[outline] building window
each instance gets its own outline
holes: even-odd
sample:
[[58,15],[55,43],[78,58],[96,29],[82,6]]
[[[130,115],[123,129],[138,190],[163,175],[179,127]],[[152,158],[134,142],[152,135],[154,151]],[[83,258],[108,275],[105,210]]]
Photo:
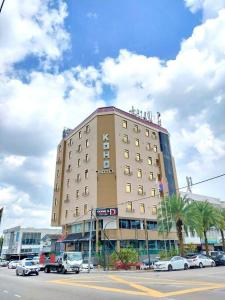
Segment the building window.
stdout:
[[128,135],[124,134],[123,137],[123,141],[124,143],[128,143]]
[[54,202],[54,206],[57,206],[57,199],[55,197]]
[[88,179],[88,170],[86,168],[85,173],[85,179]]
[[156,132],[152,132],[152,138],[155,139],[156,139],[157,135],[156,137]]
[[158,146],[154,145],[153,150],[156,154],[157,151],[157,147]]
[[140,203],[140,213],[143,213],[141,214],[145,213],[145,205],[142,203]]
[[88,209],[87,204],[84,204],[84,215],[86,215],[88,211]]
[[62,146],[60,144],[58,147],[58,151],[61,152],[62,150]]
[[135,124],[133,129],[135,133],[136,131],[136,133],[140,132],[139,127],[138,129],[138,125]]
[[87,125],[85,131],[85,133],[89,133],[90,131],[90,127],[91,126]]
[[151,192],[151,196],[154,197],[156,196],[156,189],[154,188],[152,188]]
[[79,198],[79,190],[76,190],[76,198]]
[[129,151],[128,150],[124,150],[124,156],[125,158],[129,158]]
[[56,213],[53,213],[53,221],[56,221]]
[[152,207],[152,214],[155,215],[157,214],[157,207],[158,206],[154,205]]
[[78,134],[79,139],[83,138],[82,137],[82,132],[80,130]]
[[78,147],[77,152],[81,152],[82,151],[82,147],[79,143]]
[[142,171],[143,170],[139,169],[137,171],[137,176],[138,178],[142,178]]
[[71,146],[73,145],[73,141],[72,138],[70,138],[69,143],[70,147]]
[[76,182],[80,182],[81,180],[81,175],[78,173],[76,177]]
[[140,146],[140,142],[139,139],[135,139],[135,146],[139,147]]
[[128,229],[130,229],[130,220],[126,219],[119,219],[119,228]]
[[136,153],[136,161],[141,161],[141,158],[140,153]]
[[154,179],[153,172],[150,172],[149,175],[149,179],[152,180]]
[[69,187],[70,183],[70,179],[67,179],[67,189]]
[[141,229],[141,225],[140,222],[141,224],[140,220],[130,220],[130,228],[133,229]]
[[69,194],[66,194],[66,202],[70,201],[69,200]]
[[128,212],[132,212],[132,202],[130,201],[128,201],[126,208],[127,213]]
[[85,190],[84,193],[85,195],[89,195],[89,191],[88,186],[85,186]]
[[127,128],[127,121],[123,120],[122,125],[123,128]]
[[146,221],[146,224],[147,230],[152,230],[156,231],[157,229],[157,221]]
[[77,166],[79,167],[81,164],[81,160],[79,158],[77,161]]
[[56,176],[59,177],[59,170],[57,170]]
[[65,218],[69,217],[68,216],[68,210],[65,210]]
[[124,169],[124,174],[126,175],[130,175],[131,174],[130,170],[130,166],[128,166],[126,165]]
[[85,161],[88,162],[89,160],[89,155],[87,153],[85,156]]
[[67,172],[71,172],[72,169],[70,164],[69,163],[67,170]]
[[151,165],[152,165],[152,157],[148,157],[148,164]]
[[140,185],[138,187],[138,195],[143,195],[143,187],[144,186]]
[[149,143],[147,143],[146,148],[147,150],[151,150],[151,144]]
[[76,217],[79,216],[79,207],[76,207],[75,210],[75,215]]
[[86,148],[88,148],[90,144],[88,138],[86,141]]
[[148,138],[149,136],[149,129],[146,129],[145,132],[145,134]]
[[127,193],[130,193],[131,191],[131,185],[132,184],[128,183],[127,182],[126,187],[125,189]]

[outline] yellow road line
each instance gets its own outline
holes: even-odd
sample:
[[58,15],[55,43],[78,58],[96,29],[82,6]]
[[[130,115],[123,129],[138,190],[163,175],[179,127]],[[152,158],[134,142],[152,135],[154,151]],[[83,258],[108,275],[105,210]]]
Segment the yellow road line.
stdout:
[[213,286],[211,286],[199,288],[194,288],[183,290],[176,291],[172,292],[164,293],[164,297],[173,296],[179,295],[183,295],[185,294],[197,292],[210,290],[212,289],[216,289],[221,288],[221,286],[215,285]]
[[87,285],[78,283],[74,283],[66,282],[58,280],[54,280],[56,281],[48,281],[51,283],[63,284],[64,285],[76,286],[88,288],[100,290],[111,292],[127,294],[131,295],[146,296],[146,293],[137,291],[133,291],[129,290],[114,288],[107,287],[92,285]]
[[118,282],[123,283],[132,287],[138,290],[142,290],[141,291],[146,293],[146,295],[154,297],[162,297],[163,295],[164,294],[159,291],[149,288],[145,287],[145,286],[133,283],[126,280],[120,277],[112,275],[109,275],[109,277]]

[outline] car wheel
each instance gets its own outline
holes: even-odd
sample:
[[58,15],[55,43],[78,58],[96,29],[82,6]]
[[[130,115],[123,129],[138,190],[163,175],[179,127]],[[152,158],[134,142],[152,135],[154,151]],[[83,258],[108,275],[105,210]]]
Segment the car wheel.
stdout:
[[203,265],[201,261],[199,264],[199,268],[203,268]]
[[79,274],[80,272],[80,270],[75,271],[76,274]]
[[184,270],[188,270],[188,264],[184,264]]
[[25,276],[25,271],[23,269],[22,275]]
[[17,270],[16,271],[16,276],[19,276],[19,274]]
[[36,276],[40,275],[39,274],[39,272],[36,272]]
[[212,262],[211,265],[211,267],[215,267],[215,262]]
[[50,273],[50,269],[47,267],[45,267],[44,270],[45,273]]
[[168,265],[168,271],[172,271],[173,269],[172,265]]

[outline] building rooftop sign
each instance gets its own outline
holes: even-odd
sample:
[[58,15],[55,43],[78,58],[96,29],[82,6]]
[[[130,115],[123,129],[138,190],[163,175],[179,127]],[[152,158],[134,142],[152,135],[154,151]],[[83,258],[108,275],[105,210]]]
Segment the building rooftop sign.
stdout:
[[157,112],[157,115],[155,115],[150,111],[143,111],[138,109],[134,109],[133,105],[132,108],[129,112],[130,113],[137,117],[142,119],[145,120],[146,120],[152,123],[152,122],[155,123],[157,122],[158,125],[161,126],[161,116],[160,112]]
[[117,216],[118,214],[118,208],[97,208],[96,211],[96,217],[114,216]]

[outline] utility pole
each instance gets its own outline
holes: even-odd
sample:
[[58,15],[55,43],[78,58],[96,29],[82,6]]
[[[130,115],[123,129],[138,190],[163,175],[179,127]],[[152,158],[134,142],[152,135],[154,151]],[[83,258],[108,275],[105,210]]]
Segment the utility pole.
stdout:
[[148,231],[147,225],[147,221],[146,218],[144,222],[145,228],[145,233],[146,243],[147,257],[148,255],[149,269],[150,267],[150,262],[151,264],[150,259],[150,250],[149,246]]
[[88,273],[90,273],[90,266],[91,260],[92,244],[92,225],[93,211],[93,207],[91,210],[91,214],[90,227],[89,242],[89,250],[88,265]]

